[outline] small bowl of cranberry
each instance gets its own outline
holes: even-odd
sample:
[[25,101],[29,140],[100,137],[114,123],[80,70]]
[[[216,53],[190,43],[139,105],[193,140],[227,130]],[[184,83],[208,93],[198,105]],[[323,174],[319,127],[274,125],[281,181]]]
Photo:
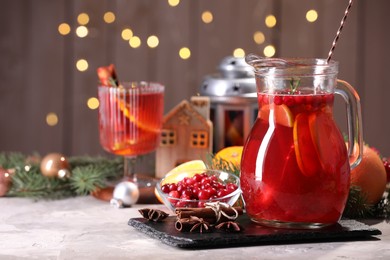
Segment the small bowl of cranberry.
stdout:
[[156,188],[158,194],[164,203],[170,210],[174,212],[176,208],[190,207],[193,208],[204,208],[206,203],[215,202],[223,202],[233,206],[241,194],[239,177],[233,174],[224,171],[207,169],[208,170],[187,170],[187,171],[171,173],[157,183]]

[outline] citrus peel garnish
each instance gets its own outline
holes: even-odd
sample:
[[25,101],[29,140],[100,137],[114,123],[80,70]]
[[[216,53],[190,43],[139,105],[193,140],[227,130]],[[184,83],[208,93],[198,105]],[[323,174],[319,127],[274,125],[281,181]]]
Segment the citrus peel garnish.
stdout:
[[160,132],[159,131],[154,125],[149,125],[145,123],[140,121],[132,114],[131,114],[129,109],[126,105],[125,101],[121,100],[118,100],[119,107],[125,117],[129,119],[130,122],[134,124],[139,128],[145,131],[156,133]]

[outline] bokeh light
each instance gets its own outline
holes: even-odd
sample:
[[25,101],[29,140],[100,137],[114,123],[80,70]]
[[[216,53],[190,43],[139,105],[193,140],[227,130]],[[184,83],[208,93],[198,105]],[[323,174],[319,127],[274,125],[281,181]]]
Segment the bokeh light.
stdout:
[[87,100],[87,105],[89,109],[94,110],[98,108],[99,106],[99,101],[96,97],[92,97]]
[[153,35],[152,35],[150,36],[149,36],[147,40],[147,44],[150,48],[154,48],[158,46],[159,44],[159,40],[157,36]]
[[78,71],[79,70],[81,72],[86,71],[88,69],[89,65],[87,61],[88,60],[83,59],[79,59],[76,63],[76,67]]
[[318,14],[316,10],[312,9],[313,10],[309,10],[306,14],[306,18],[308,22],[315,22],[318,18]]
[[121,36],[123,40],[128,41],[132,38],[130,37],[133,37],[133,32],[130,28],[126,28],[122,30]]
[[268,45],[264,48],[263,52],[264,56],[269,57],[273,57],[275,55],[276,51],[275,47],[272,45]]
[[104,21],[107,23],[112,23],[114,22],[116,18],[115,19],[115,14],[112,12],[106,12],[103,17]]
[[89,15],[86,13],[80,13],[77,18],[77,20],[80,25],[84,25],[88,24],[89,20]]
[[180,1],[181,0],[168,0],[168,4],[172,7],[174,7],[178,5],[179,5]]
[[129,41],[129,45],[133,48],[137,48],[141,46],[141,41],[139,37],[138,36],[135,36],[131,37]]
[[265,37],[264,33],[260,32],[261,31],[256,31],[253,36],[253,40],[254,40],[256,44],[260,44],[264,43],[265,39]]
[[46,115],[46,121],[47,125],[52,126],[53,126],[57,125],[59,120],[57,114],[53,112],[51,112]]
[[65,23],[62,23],[58,26],[58,30],[61,35],[66,35],[70,33],[71,29],[69,25],[70,24]]
[[189,59],[191,55],[191,52],[189,48],[187,47],[182,47],[179,52],[179,55],[181,59]]
[[207,24],[212,22],[213,20],[213,14],[209,11],[205,11],[203,12],[201,17],[203,22]]
[[88,28],[84,26],[78,26],[76,29],[76,35],[81,38],[83,38],[87,36],[88,34]]
[[237,58],[240,58],[245,57],[245,51],[241,48],[236,48],[233,52],[233,56]]
[[275,26],[277,22],[276,17],[273,15],[268,15],[265,19],[265,23],[268,28],[271,28]]

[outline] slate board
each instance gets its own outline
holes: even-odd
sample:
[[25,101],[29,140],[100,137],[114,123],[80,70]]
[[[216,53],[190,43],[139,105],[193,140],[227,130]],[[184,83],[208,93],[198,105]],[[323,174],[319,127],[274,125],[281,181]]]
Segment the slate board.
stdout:
[[245,215],[238,217],[237,221],[244,229],[238,233],[229,233],[217,230],[210,233],[201,233],[180,232],[175,229],[174,224],[176,220],[176,216],[170,216],[161,222],[155,222],[149,221],[143,218],[132,218],[128,221],[128,225],[132,226],[139,231],[159,240],[164,243],[174,247],[194,249],[246,246],[291,243],[314,242],[323,242],[349,240],[369,239],[376,235],[380,235],[381,231],[364,224],[355,220],[341,220],[336,224],[332,226],[320,229],[309,230],[268,228],[254,223]]

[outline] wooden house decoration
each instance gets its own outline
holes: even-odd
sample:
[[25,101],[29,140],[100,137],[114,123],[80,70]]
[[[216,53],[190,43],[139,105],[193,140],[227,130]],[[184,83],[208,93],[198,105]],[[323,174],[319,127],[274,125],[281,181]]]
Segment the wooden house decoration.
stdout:
[[212,152],[212,146],[213,126],[210,118],[210,101],[209,97],[193,96],[190,102],[185,99],[164,116],[160,142],[159,146],[156,151],[156,177],[163,178],[165,174],[178,165],[187,161],[194,160],[205,160],[208,154]]

